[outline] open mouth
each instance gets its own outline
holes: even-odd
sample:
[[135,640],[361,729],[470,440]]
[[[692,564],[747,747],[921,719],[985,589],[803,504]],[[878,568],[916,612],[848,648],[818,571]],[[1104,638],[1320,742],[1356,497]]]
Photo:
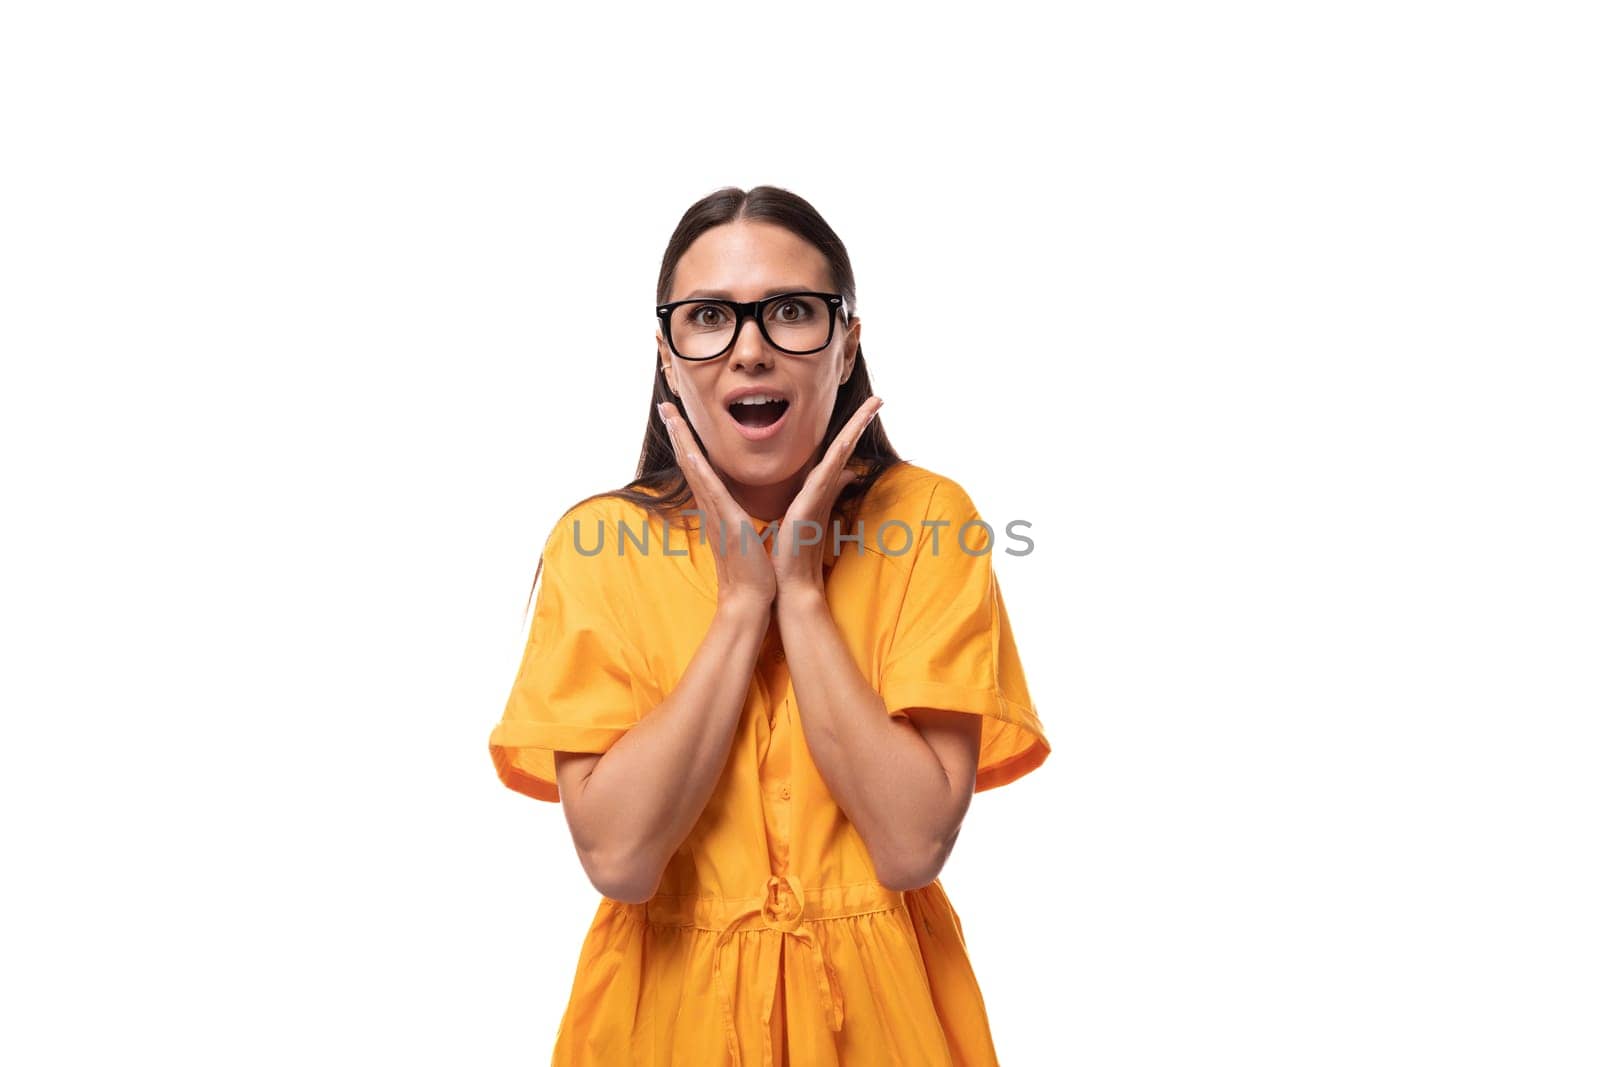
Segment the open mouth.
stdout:
[[789,401],[779,399],[752,403],[743,401],[736,401],[728,406],[729,414],[740,426],[754,430],[765,429],[776,425],[783,417],[790,405]]

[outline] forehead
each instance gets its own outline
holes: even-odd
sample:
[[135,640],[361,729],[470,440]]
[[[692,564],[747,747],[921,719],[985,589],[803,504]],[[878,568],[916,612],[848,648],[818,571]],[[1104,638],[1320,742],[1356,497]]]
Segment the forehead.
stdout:
[[700,290],[719,290],[731,294],[731,299],[756,300],[778,287],[823,291],[831,289],[830,274],[825,256],[814,246],[783,227],[763,222],[740,221],[716,226],[699,236],[688,248],[678,262],[669,299],[682,299],[686,294]]

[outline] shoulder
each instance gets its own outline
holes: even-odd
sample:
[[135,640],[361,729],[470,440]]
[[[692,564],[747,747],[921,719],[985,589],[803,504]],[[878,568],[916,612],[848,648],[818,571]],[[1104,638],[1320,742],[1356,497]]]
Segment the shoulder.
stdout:
[[[608,539],[620,523],[638,529],[649,516],[647,509],[632,501],[606,494],[596,494],[575,503],[562,512],[549,531],[545,546],[547,550],[572,547],[574,529],[584,534],[591,534],[601,527],[606,528]],[[585,538],[585,545],[592,544],[591,540]]]
[[570,581],[590,589],[608,587],[613,591],[634,581],[633,570],[637,553],[619,551],[618,546],[630,537],[646,537],[651,516],[646,508],[632,501],[600,493],[571,505],[555,520],[545,539],[542,552],[543,565]]
[[908,522],[914,526],[919,522],[966,521],[977,516],[978,510],[965,487],[953,477],[906,461],[900,461],[885,470],[871,487],[863,503],[864,512],[886,521],[892,518]]

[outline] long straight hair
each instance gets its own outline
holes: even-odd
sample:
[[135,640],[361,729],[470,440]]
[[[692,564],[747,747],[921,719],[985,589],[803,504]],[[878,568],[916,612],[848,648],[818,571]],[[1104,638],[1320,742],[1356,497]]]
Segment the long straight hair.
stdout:
[[[779,225],[817,248],[828,262],[834,289],[842,295],[849,312],[841,324],[846,328],[857,319],[856,287],[852,266],[843,242],[810,203],[788,190],[763,184],[746,191],[730,186],[717,190],[691,205],[681,218],[666,247],[658,277],[656,304],[667,303],[680,259],[697,238],[714,227],[743,220]],[[626,485],[591,495],[568,509],[567,513],[590,500],[613,497],[635,502],[666,523],[692,500],[692,490],[677,463],[668,432],[656,405],[664,400],[680,407],[668,384],[657,350],[652,346],[652,384],[643,443],[633,479]],[[846,529],[854,525],[856,508],[878,478],[902,459],[891,444],[879,416],[867,424],[846,464],[860,476],[842,490],[834,508],[843,513]],[[838,388],[833,411],[820,447],[826,452],[842,428],[873,393],[866,358],[858,344],[852,372]],[[542,555],[528,597],[530,611],[542,566]],[[685,416],[684,420],[701,451],[706,445]]]

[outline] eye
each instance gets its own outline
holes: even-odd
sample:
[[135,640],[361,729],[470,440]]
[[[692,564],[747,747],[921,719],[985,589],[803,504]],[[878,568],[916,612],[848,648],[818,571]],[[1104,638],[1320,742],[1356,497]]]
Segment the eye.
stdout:
[[774,306],[775,317],[781,322],[790,323],[801,321],[809,314],[809,309],[799,299],[786,299]]
[[714,327],[722,321],[723,309],[713,304],[706,304],[692,308],[689,313],[689,321],[694,325],[706,327]]

